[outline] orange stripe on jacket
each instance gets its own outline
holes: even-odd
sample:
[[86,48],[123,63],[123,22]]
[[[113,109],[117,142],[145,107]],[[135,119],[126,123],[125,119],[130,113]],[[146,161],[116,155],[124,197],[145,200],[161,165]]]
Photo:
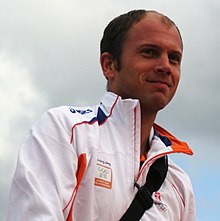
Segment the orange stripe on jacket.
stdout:
[[[80,184],[85,172],[86,168],[87,161],[85,152],[84,154],[81,154],[78,159],[78,168],[76,176],[77,178],[76,195]],[[72,215],[73,205],[75,198],[76,197],[74,197],[69,213],[66,221],[72,221]]]

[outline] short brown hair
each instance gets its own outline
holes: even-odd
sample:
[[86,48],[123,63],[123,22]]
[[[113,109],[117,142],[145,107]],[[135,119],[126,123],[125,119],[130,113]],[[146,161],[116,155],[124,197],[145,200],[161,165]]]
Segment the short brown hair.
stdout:
[[164,24],[169,25],[173,25],[176,27],[182,41],[181,35],[179,30],[178,28],[172,20],[162,14],[155,11],[140,9],[138,10],[133,10],[119,16],[113,19],[107,26],[104,31],[103,36],[100,43],[100,53],[108,52],[112,55],[116,62],[118,71],[120,71],[121,66],[120,61],[120,59],[122,51],[123,43],[126,37],[128,32],[132,26],[134,24],[140,21],[146,14],[151,13],[155,13],[161,15],[161,20]]

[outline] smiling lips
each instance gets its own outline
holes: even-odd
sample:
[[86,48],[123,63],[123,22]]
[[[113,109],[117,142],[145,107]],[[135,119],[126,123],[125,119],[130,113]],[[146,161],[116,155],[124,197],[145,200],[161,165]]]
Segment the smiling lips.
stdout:
[[170,88],[172,85],[169,81],[163,80],[159,79],[161,80],[149,80],[148,82],[157,84],[161,84],[165,85]]

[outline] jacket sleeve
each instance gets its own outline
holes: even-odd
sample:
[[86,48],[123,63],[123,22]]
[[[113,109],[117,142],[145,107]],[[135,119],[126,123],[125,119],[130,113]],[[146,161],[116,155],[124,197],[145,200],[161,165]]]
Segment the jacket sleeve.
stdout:
[[182,221],[196,221],[196,210],[195,199],[192,184],[190,179],[188,175],[178,166],[173,162],[170,159],[169,162],[169,166],[173,169],[168,171],[170,175],[172,175],[168,177],[171,179],[174,186],[178,193],[180,200],[181,198],[182,203],[181,220]]
[[17,165],[12,183],[9,200],[8,217],[8,221],[38,221],[42,220],[53,221],[59,221],[66,220],[73,200],[76,189],[76,174],[78,162],[78,158],[76,152],[70,142],[71,130],[68,126],[65,118],[53,111],[47,111],[41,118],[31,129],[29,134],[23,144],[19,153]]
[[196,221],[196,210],[195,199],[192,186],[190,179],[189,178],[187,183],[186,181],[185,184],[187,187],[186,191],[188,191],[185,194],[185,208],[183,214],[182,221]]

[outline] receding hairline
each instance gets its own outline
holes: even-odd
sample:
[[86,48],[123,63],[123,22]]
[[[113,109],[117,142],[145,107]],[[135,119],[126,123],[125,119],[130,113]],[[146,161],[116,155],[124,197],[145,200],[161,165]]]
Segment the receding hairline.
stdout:
[[163,14],[159,12],[155,11],[151,10],[153,11],[146,11],[145,13],[140,20],[141,20],[146,16],[155,15],[159,17],[162,24],[164,24],[168,27],[172,27],[173,25],[176,26],[176,25],[170,18]]
[[135,23],[137,23],[146,17],[151,15],[155,15],[158,16],[158,20],[162,23],[161,24],[165,26],[169,29],[173,27],[177,30],[179,36],[181,41],[182,48],[183,50],[183,42],[181,34],[179,29],[175,23],[174,21],[173,21],[167,16],[159,12],[153,10],[152,10],[145,11],[145,15],[144,13],[143,16],[139,19],[140,20]]

